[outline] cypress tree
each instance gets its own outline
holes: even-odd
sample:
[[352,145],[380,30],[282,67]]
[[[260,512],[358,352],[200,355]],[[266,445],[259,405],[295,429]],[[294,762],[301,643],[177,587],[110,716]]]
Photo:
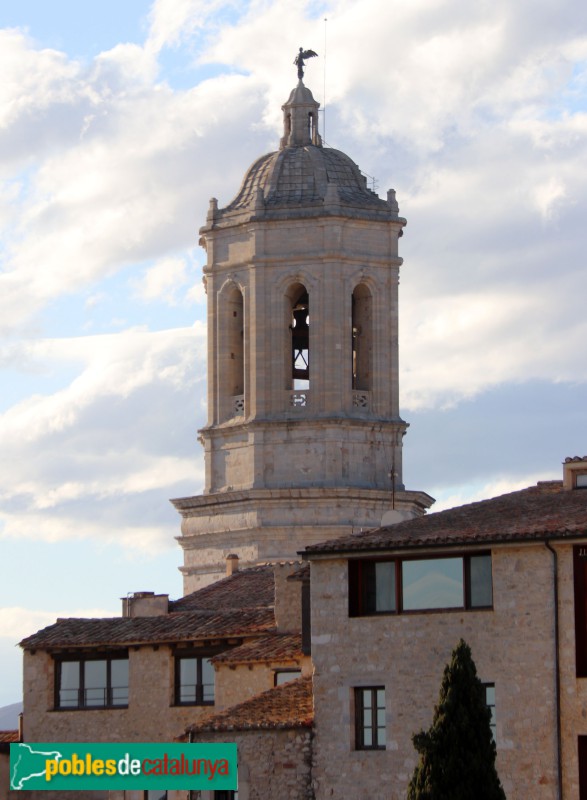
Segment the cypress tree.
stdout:
[[450,663],[445,667],[438,703],[430,729],[416,734],[411,739],[420,756],[409,786],[407,800],[506,800],[495,766],[496,749],[490,726],[491,713],[486,704],[484,689],[478,677],[469,646],[462,639],[453,652]]

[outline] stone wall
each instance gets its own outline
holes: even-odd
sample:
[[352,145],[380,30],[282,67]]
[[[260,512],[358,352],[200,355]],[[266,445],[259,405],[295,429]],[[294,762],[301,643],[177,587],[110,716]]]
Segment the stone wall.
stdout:
[[214,710],[215,706],[173,706],[174,676],[174,659],[170,648],[166,646],[144,646],[137,649],[129,648],[129,708],[86,710],[54,710],[54,660],[47,652],[24,653],[24,741],[91,741],[171,741],[183,732],[187,726]]
[[[542,543],[524,547],[505,547],[493,549],[494,609],[487,611],[415,612],[409,614],[348,618],[347,562],[343,559],[312,562],[312,654],[314,662],[315,722],[316,726],[314,779],[317,799],[344,795],[353,785],[353,800],[402,800],[417,759],[411,740],[412,734],[430,726],[444,668],[461,637],[470,645],[481,681],[495,683],[497,731],[497,766],[508,800],[556,800],[557,776],[553,557]],[[561,653],[565,798],[577,798],[577,735],[587,733],[587,683],[574,678],[574,637],[571,547],[560,545],[562,646]],[[387,745],[384,751],[358,751],[354,749],[353,688],[359,686],[385,686]]]
[[[262,731],[244,731],[216,733],[200,733],[197,740],[208,742],[236,742],[238,749],[239,800],[312,800],[313,796],[311,783],[312,771],[312,743],[310,730],[305,728],[287,730],[277,729]],[[200,800],[212,800],[214,794],[202,791]],[[345,791],[344,797],[349,796]]]

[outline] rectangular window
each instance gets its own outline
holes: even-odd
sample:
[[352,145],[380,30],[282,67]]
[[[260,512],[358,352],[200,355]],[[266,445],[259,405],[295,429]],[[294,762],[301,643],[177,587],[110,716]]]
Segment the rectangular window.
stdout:
[[576,645],[576,676],[582,678],[587,677],[587,545],[578,545],[573,547],[574,585],[575,635]]
[[167,800],[167,791],[158,789],[156,790],[143,790],[143,800]]
[[214,701],[214,668],[209,657],[188,655],[184,656],[176,656],[175,702],[179,705],[212,705]]
[[495,684],[491,683],[482,684],[485,692],[485,702],[490,711],[491,715],[490,726],[494,741],[496,741],[496,726],[495,703]]
[[84,657],[57,661],[56,676],[56,707],[60,709],[81,708],[128,707],[128,654],[105,655],[96,658]]
[[422,558],[400,558],[383,560],[353,559],[349,560],[349,615],[354,616],[434,610],[491,608],[493,602],[491,553],[469,555]]
[[279,686],[285,683],[296,679],[301,676],[301,670],[297,669],[286,670],[285,668],[281,670],[276,670],[274,674],[274,686]]
[[354,689],[355,701],[355,746],[357,750],[385,749],[386,741],[385,708],[385,687],[362,687]]

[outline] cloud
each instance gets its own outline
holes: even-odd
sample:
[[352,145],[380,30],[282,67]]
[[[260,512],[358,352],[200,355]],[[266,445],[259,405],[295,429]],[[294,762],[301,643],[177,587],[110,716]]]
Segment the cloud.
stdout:
[[[11,359],[18,348],[31,367],[59,362],[76,365],[75,377],[59,390],[47,395],[33,395],[7,409],[0,417],[0,435],[3,441],[4,467],[2,475],[3,537],[22,537],[53,541],[80,538],[117,542],[131,550],[139,545],[144,553],[169,546],[177,522],[167,501],[170,496],[197,491],[202,479],[195,439],[194,398],[203,406],[203,375],[204,337],[201,323],[192,328],[158,332],[130,331],[121,334],[21,344],[12,348]],[[155,506],[147,521],[144,517],[144,508]],[[89,506],[95,508],[91,515],[86,514]]]
[[184,258],[170,257],[160,260],[154,265],[146,270],[141,279],[133,282],[135,293],[138,298],[146,302],[159,301],[175,307],[179,302],[178,293],[188,282],[187,265]]

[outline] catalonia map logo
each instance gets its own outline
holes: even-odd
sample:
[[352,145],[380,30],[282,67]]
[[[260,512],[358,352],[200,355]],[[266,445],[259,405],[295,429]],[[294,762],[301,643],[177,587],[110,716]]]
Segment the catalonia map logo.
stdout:
[[235,743],[208,744],[98,743],[17,743],[10,746],[10,789],[15,790],[66,790],[163,789],[186,789],[237,790],[237,747]]

